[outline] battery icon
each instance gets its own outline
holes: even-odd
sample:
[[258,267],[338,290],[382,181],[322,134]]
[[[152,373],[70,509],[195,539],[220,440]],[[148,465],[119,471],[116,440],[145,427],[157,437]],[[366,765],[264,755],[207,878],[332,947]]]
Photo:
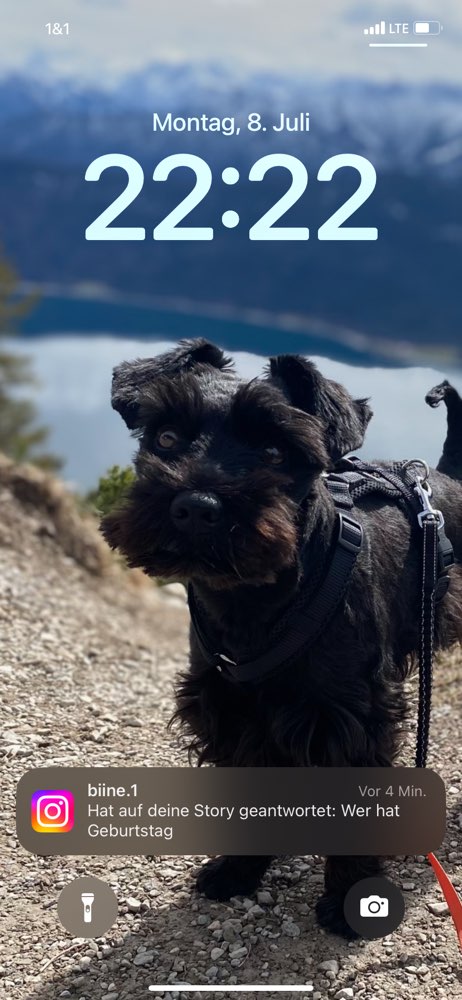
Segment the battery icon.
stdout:
[[415,35],[438,35],[442,29],[442,24],[438,21],[433,20],[431,21],[415,21],[413,24],[413,31]]

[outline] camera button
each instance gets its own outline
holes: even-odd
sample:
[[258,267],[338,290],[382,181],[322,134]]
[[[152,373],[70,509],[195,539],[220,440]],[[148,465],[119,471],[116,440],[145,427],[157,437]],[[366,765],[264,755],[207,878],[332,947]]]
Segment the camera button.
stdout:
[[405,905],[404,898],[399,888],[387,879],[382,877],[373,877],[360,880],[352,886],[345,897],[344,906],[345,922],[363,938],[372,939],[383,937],[391,933],[397,929],[403,919],[405,911]]

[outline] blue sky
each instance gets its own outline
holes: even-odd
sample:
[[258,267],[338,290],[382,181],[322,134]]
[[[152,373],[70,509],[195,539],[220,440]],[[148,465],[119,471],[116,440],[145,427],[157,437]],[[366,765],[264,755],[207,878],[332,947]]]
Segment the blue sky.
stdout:
[[[441,79],[462,84],[462,0],[433,0],[433,7],[428,9],[428,0],[403,0],[403,4],[390,0],[262,0],[6,0],[2,22],[1,63],[4,72],[25,69],[33,74],[46,72],[109,84],[119,81],[125,74],[157,61],[205,63],[210,60],[233,67],[240,72],[265,69],[320,75],[356,75],[384,79],[405,79],[411,81]],[[362,27],[383,18],[399,22],[435,17],[445,25],[442,34],[431,41],[428,49],[406,50],[370,50],[363,34]],[[48,37],[45,27],[47,21],[70,22],[70,37]]]

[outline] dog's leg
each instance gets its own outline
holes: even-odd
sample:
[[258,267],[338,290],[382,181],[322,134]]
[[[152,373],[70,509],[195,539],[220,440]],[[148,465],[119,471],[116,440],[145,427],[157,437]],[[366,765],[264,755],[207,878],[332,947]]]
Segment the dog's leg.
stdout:
[[382,870],[382,859],[377,857],[361,856],[331,856],[326,859],[325,876],[325,892],[316,905],[316,913],[319,924],[328,931],[352,939],[359,936],[346,922],[343,909],[345,896],[353,884],[365,878],[381,876]]
[[[353,939],[359,936],[350,926],[344,918],[344,900],[350,888],[357,882],[365,878],[380,877],[385,859],[375,856],[330,856],[326,858],[325,871],[325,892],[316,904],[316,913],[319,924],[328,931],[348,939]],[[404,714],[404,705],[402,691],[397,689],[391,705],[376,718],[375,728],[382,733],[380,739],[369,734],[369,747],[358,757],[344,753],[345,766],[370,767],[391,767],[396,756],[396,723]],[[383,692],[378,688],[375,692],[377,706]],[[396,719],[390,719],[390,712],[396,713]]]
[[272,856],[224,856],[210,860],[201,870],[197,878],[197,889],[211,899],[226,900],[235,895],[249,895],[255,891],[272,860]]

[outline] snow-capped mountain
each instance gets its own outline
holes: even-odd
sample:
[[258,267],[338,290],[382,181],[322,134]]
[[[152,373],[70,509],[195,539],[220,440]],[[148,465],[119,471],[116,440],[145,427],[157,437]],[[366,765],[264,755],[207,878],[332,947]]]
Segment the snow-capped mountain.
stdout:
[[[73,80],[11,76],[0,79],[0,240],[23,278],[48,283],[100,282],[124,292],[316,317],[342,327],[395,340],[458,345],[460,341],[460,252],[462,244],[462,89],[435,82],[420,86],[378,83],[361,79],[323,80],[261,73],[244,79],[216,65],[203,66],[158,64],[130,75],[115,87],[88,88]],[[209,161],[213,186],[184,224],[213,227],[214,238],[211,242],[153,241],[153,229],[191,190],[195,178],[186,171],[173,171],[165,185],[152,182],[152,167],[170,153],[191,151]],[[317,183],[317,172],[324,159],[344,151],[367,156],[377,169],[377,187],[348,224],[379,229],[377,242],[318,241],[317,230],[358,187],[358,173],[351,169],[339,170],[331,184]],[[309,169],[309,184],[278,225],[310,227],[309,241],[250,242],[249,230],[287,190],[291,180],[286,170],[269,170],[262,183],[249,183],[249,165],[272,150],[297,155]],[[106,170],[96,184],[85,182],[85,169],[94,158],[108,152],[122,152],[137,158],[144,170],[144,188],[113,224],[145,228],[145,241],[85,241],[85,229],[114,201],[127,183],[121,170]],[[152,132],[152,113],[185,117],[199,115],[234,116],[241,126],[240,136],[206,132]],[[245,119],[250,112],[259,112],[269,126],[281,115],[310,114],[310,132],[248,132]],[[61,329],[92,329],[96,309],[92,304],[77,322],[74,305]],[[221,180],[223,166],[236,166],[241,175],[232,189]],[[227,230],[222,214],[231,210],[239,215],[239,225]]]
[[[269,148],[308,149],[315,158],[348,149],[370,156],[377,168],[419,173],[423,170],[455,173],[462,170],[462,89],[434,82],[425,85],[385,84],[358,79],[318,80],[261,73],[246,78],[234,77],[226,70],[213,64],[198,68],[190,65],[157,64],[127,76],[116,88],[87,88],[69,79],[32,79],[16,75],[0,79],[0,129],[5,130],[0,158],[24,158],[41,162],[52,158],[55,163],[86,162],[95,148],[106,142],[108,151],[113,148],[115,136],[120,148],[161,151],[173,137],[157,134],[155,147],[150,126],[152,111],[184,116],[202,113],[223,117],[233,115],[245,124],[247,114],[254,110],[273,120],[282,112],[292,115],[309,110],[311,123],[309,137],[268,131],[265,136],[246,132],[232,142],[240,154],[248,146],[253,154]],[[203,149],[219,159],[229,151],[229,142],[218,136],[199,136]],[[194,137],[182,135],[183,142],[194,141]]]

